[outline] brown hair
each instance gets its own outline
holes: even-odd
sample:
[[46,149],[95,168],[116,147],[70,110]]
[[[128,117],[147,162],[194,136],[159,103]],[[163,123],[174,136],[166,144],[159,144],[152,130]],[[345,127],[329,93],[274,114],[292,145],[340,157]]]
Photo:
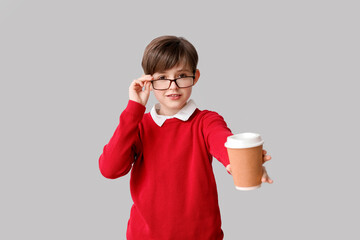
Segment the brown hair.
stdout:
[[197,66],[198,60],[198,56],[197,52],[195,48],[189,41],[182,37],[170,36],[161,36],[154,39],[149,43],[145,49],[142,61],[142,67],[145,74],[153,74],[156,72],[161,72],[170,69],[178,64],[183,62],[189,66],[194,73],[195,73]]

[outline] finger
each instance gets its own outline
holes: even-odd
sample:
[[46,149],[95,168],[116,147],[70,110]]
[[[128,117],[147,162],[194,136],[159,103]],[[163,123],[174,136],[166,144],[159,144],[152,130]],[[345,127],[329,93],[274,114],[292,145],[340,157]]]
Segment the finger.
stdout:
[[268,175],[265,167],[263,167],[263,175],[261,181],[264,182],[271,183],[269,184],[273,183],[273,181]]
[[273,158],[269,155],[265,155],[264,158],[264,160],[265,162],[270,160]]
[[137,79],[133,80],[133,81],[131,85],[134,86],[142,86],[143,84],[141,80],[140,79]]
[[150,75],[149,77],[142,79],[141,80],[143,89],[144,87],[144,91],[150,91],[151,89],[151,82],[153,79]]
[[139,78],[134,80],[133,82],[134,82],[141,86],[142,87],[144,86],[145,82],[147,82],[153,80],[153,77],[150,75],[143,75]]
[[152,75],[144,75],[137,80],[145,81],[149,81],[154,79],[153,78]]
[[138,82],[136,81],[138,80],[133,80],[129,87],[130,92],[131,91],[135,90],[136,92],[138,90],[140,86]]
[[263,176],[261,180],[263,183],[268,182],[266,183],[271,183],[274,181],[267,175],[265,176]]
[[152,78],[141,78],[134,80],[134,84],[133,86],[137,87],[141,87],[141,91],[142,89],[143,88],[144,88],[146,83],[150,83],[151,79]]
[[150,92],[151,84],[152,83],[148,81],[148,82],[145,83],[145,87],[144,91],[149,94]]
[[226,170],[231,174],[232,174],[231,167],[231,165],[229,164],[226,166]]
[[263,176],[261,180],[264,184],[266,182],[269,183],[273,183],[273,181],[267,174]]
[[264,156],[265,154],[266,156],[267,152],[264,148],[263,153]]
[[136,82],[142,87],[144,87],[144,85],[146,81],[145,79],[137,79]]
[[267,175],[263,182],[266,182],[271,184],[272,182],[273,184],[273,180]]
[[266,155],[264,156],[263,157],[263,164],[268,161],[271,160],[271,156],[270,155]]

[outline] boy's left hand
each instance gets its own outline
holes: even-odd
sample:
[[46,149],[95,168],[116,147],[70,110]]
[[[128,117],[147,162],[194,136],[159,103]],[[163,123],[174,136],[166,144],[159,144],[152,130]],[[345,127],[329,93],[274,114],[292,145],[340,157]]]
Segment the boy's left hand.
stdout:
[[[263,181],[261,182],[273,183],[273,181],[268,175],[265,167],[263,165],[263,175],[261,180]],[[267,161],[271,160],[271,156],[270,155],[266,155],[267,153],[267,151],[265,150],[263,150],[263,163],[267,162]],[[229,163],[226,167],[226,169],[231,175],[231,167]]]

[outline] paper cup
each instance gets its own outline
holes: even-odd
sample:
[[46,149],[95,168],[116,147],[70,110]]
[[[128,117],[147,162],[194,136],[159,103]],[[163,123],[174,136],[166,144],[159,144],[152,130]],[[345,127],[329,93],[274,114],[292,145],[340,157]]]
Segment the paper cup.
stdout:
[[255,133],[242,133],[227,137],[227,141],[224,146],[227,147],[231,168],[233,178],[236,189],[241,190],[251,190],[261,187],[261,180],[263,173],[263,144],[264,142],[259,134]]

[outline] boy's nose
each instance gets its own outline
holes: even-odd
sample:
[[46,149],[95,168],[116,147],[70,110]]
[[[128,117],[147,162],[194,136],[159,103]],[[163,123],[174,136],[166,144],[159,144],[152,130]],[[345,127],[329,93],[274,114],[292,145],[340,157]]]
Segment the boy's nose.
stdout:
[[176,81],[172,81],[170,85],[169,89],[177,89],[178,88],[175,82]]

